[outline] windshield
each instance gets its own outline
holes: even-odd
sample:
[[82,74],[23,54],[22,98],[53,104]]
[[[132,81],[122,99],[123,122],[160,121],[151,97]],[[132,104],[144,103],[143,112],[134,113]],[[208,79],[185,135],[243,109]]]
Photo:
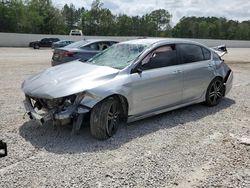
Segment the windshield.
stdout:
[[86,40],[82,40],[82,41],[75,42],[67,46],[68,49],[68,47],[71,48],[77,48],[82,46],[90,42]]
[[107,66],[118,69],[122,69],[126,67],[127,66],[139,56],[147,47],[147,45],[141,44],[135,44],[121,43],[112,46],[104,51],[98,54],[88,61],[85,63],[89,63],[102,66]]

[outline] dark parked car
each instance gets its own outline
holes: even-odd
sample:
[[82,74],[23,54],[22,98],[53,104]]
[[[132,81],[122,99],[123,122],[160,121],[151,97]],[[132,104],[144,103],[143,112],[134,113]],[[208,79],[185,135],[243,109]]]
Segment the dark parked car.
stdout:
[[52,59],[52,66],[54,66],[69,62],[74,60],[81,59],[82,61],[86,61],[88,60],[98,53],[106,49],[114,44],[118,43],[117,41],[101,40],[83,40],[71,44],[63,48],[55,49],[54,52]]
[[66,40],[60,40],[62,41],[54,42],[52,45],[52,49],[61,48],[73,43],[74,43],[74,41]]
[[53,42],[57,42],[61,40],[57,38],[44,38],[39,41],[30,42],[29,45],[29,47],[33,47],[35,49],[39,49],[41,47],[51,47]]

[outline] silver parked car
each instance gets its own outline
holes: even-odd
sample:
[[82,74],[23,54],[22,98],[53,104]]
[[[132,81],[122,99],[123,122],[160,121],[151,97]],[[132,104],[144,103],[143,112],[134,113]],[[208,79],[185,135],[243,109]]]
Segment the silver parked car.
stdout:
[[64,47],[55,49],[53,53],[51,65],[54,66],[69,62],[74,60],[81,59],[82,61],[86,61],[88,60],[98,53],[106,49],[114,44],[119,43],[116,41],[96,39],[89,40],[91,39],[87,40],[82,40],[68,45]]
[[201,44],[189,41],[169,39],[140,39],[119,43],[98,54],[87,62],[76,61],[63,65],[50,68],[24,81],[22,88],[26,96],[25,106],[31,119],[36,119],[43,123],[51,119],[56,124],[60,124],[73,123],[73,132],[78,131],[86,116],[89,115],[91,132],[93,136],[99,139],[106,139],[112,136],[116,131],[120,121],[130,122],[171,110],[197,103],[205,102],[209,106],[216,106],[221,100],[230,90],[232,86],[233,73],[229,67],[223,61],[216,51],[222,55],[226,53],[226,48],[223,46],[215,50],[207,47]]

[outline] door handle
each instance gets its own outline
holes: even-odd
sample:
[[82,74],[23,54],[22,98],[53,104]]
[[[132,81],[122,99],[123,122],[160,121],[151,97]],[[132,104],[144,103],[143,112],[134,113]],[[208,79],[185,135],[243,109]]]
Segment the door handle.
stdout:
[[210,64],[209,62],[208,67],[213,67],[213,64]]
[[178,74],[182,72],[181,70],[177,70],[172,72],[174,73],[172,74]]

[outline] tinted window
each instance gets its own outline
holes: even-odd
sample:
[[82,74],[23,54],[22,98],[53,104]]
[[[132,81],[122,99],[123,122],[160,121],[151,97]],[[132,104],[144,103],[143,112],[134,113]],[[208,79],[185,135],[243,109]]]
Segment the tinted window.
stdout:
[[109,46],[110,48],[110,43],[108,42],[100,42],[96,43],[93,43],[86,46],[82,47],[82,49],[91,50],[102,51],[108,48]]
[[49,41],[47,40],[49,39],[45,38],[40,41],[44,42]]
[[112,45],[110,42],[103,42],[99,44],[99,50],[104,50],[108,48]]
[[210,60],[211,58],[211,52],[207,49],[202,47],[203,54],[204,56],[204,60]]
[[90,42],[86,40],[82,40],[82,41],[75,42],[67,46],[69,48],[78,48],[83,46],[87,44],[88,43]]
[[113,41],[108,42],[111,44],[109,45],[117,44],[119,42]]
[[175,48],[175,45],[172,45],[168,46],[164,46],[157,49],[151,53],[146,57],[144,59],[142,62],[143,68],[143,70],[147,70],[152,69],[176,65],[178,64],[177,52]]
[[180,50],[181,50],[182,57],[183,59],[183,63],[190,63],[194,62],[203,61],[204,57],[203,58],[203,53],[201,47],[196,45],[190,44],[182,44],[178,45]]

